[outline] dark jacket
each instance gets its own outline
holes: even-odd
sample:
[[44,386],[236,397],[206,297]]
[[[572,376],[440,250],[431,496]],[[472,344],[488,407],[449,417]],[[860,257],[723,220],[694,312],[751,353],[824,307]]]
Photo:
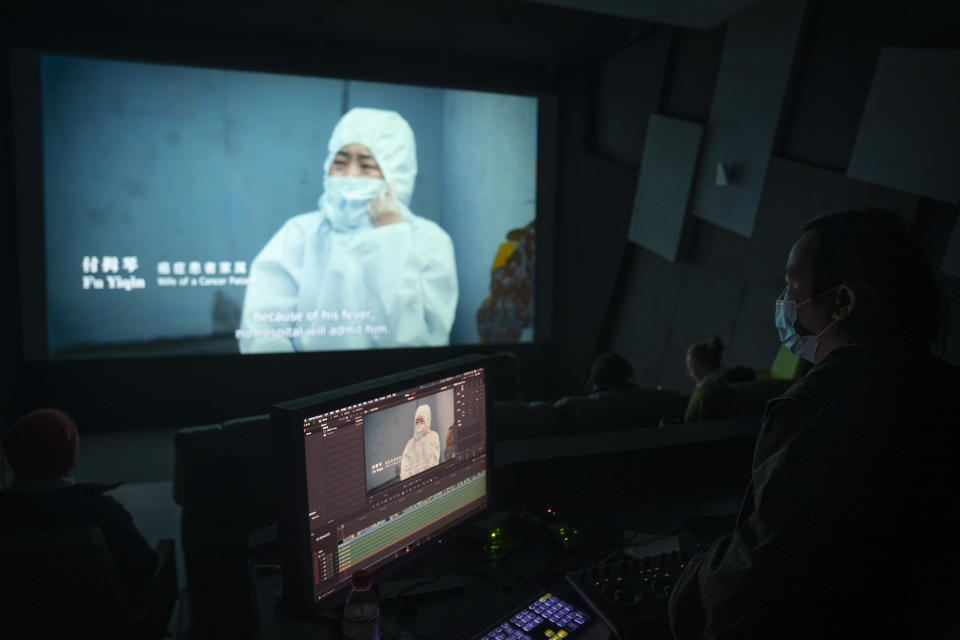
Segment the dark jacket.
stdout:
[[944,607],[956,597],[957,546],[952,540],[958,507],[956,494],[958,420],[953,397],[960,388],[958,368],[925,354],[898,353],[860,346],[835,350],[781,396],[768,404],[754,454],[752,477],[734,532],[717,541],[688,565],[670,597],[670,620],[676,638],[761,638],[928,637],[939,625]]
[[154,570],[158,561],[156,552],[137,529],[129,512],[114,498],[103,493],[116,485],[88,484],[78,484],[50,491],[31,493],[19,493],[8,491],[0,491],[0,531],[67,529],[96,526],[100,528],[116,563],[118,570],[135,600]]

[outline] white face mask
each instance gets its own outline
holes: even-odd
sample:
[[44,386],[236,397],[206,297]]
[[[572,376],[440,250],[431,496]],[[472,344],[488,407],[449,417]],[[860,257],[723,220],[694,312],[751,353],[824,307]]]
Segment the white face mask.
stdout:
[[[781,342],[794,354],[812,363],[819,345],[820,336],[840,320],[836,319],[816,334],[802,335],[796,330],[797,310],[800,306],[811,302],[813,298],[799,302],[787,299],[776,299],[775,322]],[[822,293],[838,288],[834,287]]]
[[418,411],[415,415],[414,426],[414,436],[418,438],[423,437],[427,432],[429,428],[429,412],[424,412],[422,413]]
[[335,230],[342,231],[357,228],[369,222],[369,214],[367,210],[367,204],[382,190],[387,186],[385,180],[377,178],[334,176],[326,175],[324,179],[324,192],[320,198],[319,203],[320,210],[324,212]]

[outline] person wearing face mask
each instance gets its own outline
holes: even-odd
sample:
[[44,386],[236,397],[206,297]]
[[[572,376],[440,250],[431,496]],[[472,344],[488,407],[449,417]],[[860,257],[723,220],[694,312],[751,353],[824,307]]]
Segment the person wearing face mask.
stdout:
[[947,613],[960,596],[955,585],[960,559],[953,539],[959,504],[956,496],[958,443],[954,395],[960,383],[960,369],[933,355],[932,348],[943,343],[948,322],[938,280],[904,222],[895,214],[878,210],[856,210],[829,214],[806,223],[786,262],[786,288],[773,305],[775,325],[785,346],[814,365],[780,397],[768,402],[754,452],[751,480],[733,531],[717,540],[688,563],[670,595],[669,618],[676,639],[897,637],[902,638],[957,637],[956,616]]
[[399,346],[447,346],[458,300],[458,284],[452,240],[438,224],[415,215],[409,208],[417,171],[415,140],[410,126],[397,112],[355,107],[343,116],[333,130],[324,167],[324,187],[317,210],[290,218],[256,257],[251,265],[238,338],[241,353],[377,348]]
[[414,422],[414,433],[405,446],[400,463],[400,481],[437,465],[440,457],[440,442],[438,433],[430,429],[431,421],[431,411],[429,405],[419,405],[416,410]]

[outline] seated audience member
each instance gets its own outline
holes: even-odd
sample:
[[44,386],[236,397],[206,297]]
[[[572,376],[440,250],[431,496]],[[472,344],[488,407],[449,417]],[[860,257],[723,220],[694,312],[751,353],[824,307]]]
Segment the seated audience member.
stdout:
[[786,289],[772,305],[780,340],[794,353],[815,365],[781,397],[769,402],[755,447],[751,479],[734,529],[689,562],[670,595],[669,619],[676,639],[778,638],[934,638],[943,633],[947,610],[957,598],[958,552],[955,543],[958,474],[955,395],[960,369],[932,355],[930,348],[943,342],[947,317],[937,278],[900,217],[877,209],[831,213],[806,223],[786,262]]
[[618,354],[610,352],[603,352],[595,357],[592,363],[588,379],[586,383],[586,393],[590,394],[604,391],[630,389],[636,388],[633,378],[633,371],[629,362]]
[[79,439],[76,424],[66,413],[53,409],[40,409],[22,416],[2,437],[3,452],[14,474],[12,487],[0,492],[0,531],[68,529],[95,526],[99,527],[131,594],[136,598],[140,597],[142,588],[152,575],[158,560],[157,555],[136,528],[131,516],[117,500],[103,493],[117,485],[78,483],[69,475],[76,460]]
[[689,375],[695,382],[697,387],[711,383],[727,384],[736,382],[751,381],[754,377],[753,370],[740,366],[731,368],[722,366],[722,355],[725,348],[719,336],[714,335],[710,340],[694,343],[688,349],[686,359],[687,370]]
[[746,382],[754,379],[754,372],[748,368],[740,366],[731,368],[722,366],[722,355],[725,348],[719,336],[714,335],[709,341],[696,342],[687,349],[686,364],[689,376],[694,380],[696,387],[690,399],[685,416],[685,422],[694,422],[700,419],[702,412],[701,402],[710,387],[726,385],[737,382]]

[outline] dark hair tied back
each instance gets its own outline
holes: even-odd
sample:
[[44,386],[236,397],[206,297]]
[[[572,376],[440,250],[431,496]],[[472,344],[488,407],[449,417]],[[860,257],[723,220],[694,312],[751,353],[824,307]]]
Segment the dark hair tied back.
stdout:
[[688,355],[697,363],[701,365],[706,365],[712,369],[720,368],[724,346],[719,336],[715,335],[707,341],[696,342],[688,348]]

